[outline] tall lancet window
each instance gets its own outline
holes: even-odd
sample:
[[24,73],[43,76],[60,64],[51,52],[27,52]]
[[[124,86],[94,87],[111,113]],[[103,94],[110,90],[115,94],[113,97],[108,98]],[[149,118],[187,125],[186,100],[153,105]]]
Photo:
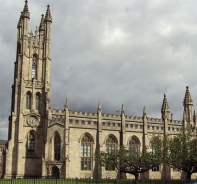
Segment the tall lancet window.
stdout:
[[60,135],[56,132],[54,136],[54,159],[58,161],[60,160],[61,148],[61,140]]
[[[117,142],[114,136],[110,135],[109,136],[106,141],[106,153],[110,153],[109,154],[115,151],[117,147]],[[114,171],[115,170],[115,166],[107,165],[106,164],[105,170],[112,171]]]
[[39,92],[37,93],[36,94],[35,108],[36,110],[40,110],[40,100],[41,96]]
[[26,94],[26,109],[32,110],[31,109],[31,92],[28,91]]
[[92,146],[93,142],[90,136],[88,135],[84,135],[81,141],[81,170],[91,170],[92,168]]
[[35,146],[35,139],[33,133],[29,133],[28,135],[27,144],[27,155],[34,155],[34,152],[35,148],[34,150]]
[[32,68],[32,78],[37,78],[37,57],[36,53],[33,57]]

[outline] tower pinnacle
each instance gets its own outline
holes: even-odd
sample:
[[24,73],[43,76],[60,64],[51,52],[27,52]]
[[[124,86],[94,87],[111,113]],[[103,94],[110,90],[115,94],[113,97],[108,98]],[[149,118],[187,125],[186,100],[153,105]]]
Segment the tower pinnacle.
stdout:
[[161,110],[162,118],[163,119],[167,118],[168,120],[170,117],[170,111],[166,96],[164,93],[164,96]]
[[28,18],[29,20],[30,16],[30,15],[28,7],[28,2],[29,1],[25,0],[25,3],[23,11],[21,12],[22,18]]
[[161,113],[164,113],[166,110],[166,112],[170,112],[169,106],[167,100],[166,96],[164,93],[163,103],[162,104]]
[[102,112],[101,104],[99,100],[98,107],[98,109],[97,110],[101,112]]
[[146,111],[146,107],[144,105],[143,112],[143,117],[146,117],[147,116]]
[[189,105],[193,105],[193,101],[190,94],[189,88],[190,87],[186,86],[186,90],[184,99],[183,104],[183,106]]
[[44,31],[44,14],[42,14],[41,17],[40,26],[39,27],[39,31]]
[[45,21],[47,22],[51,22],[52,24],[52,18],[50,10],[50,5],[47,5],[47,8],[45,16]]

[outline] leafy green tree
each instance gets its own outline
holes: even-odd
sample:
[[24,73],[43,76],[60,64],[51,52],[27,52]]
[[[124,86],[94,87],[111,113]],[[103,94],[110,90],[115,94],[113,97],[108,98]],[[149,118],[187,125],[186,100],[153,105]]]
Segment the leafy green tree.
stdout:
[[139,177],[139,173],[143,173],[146,172],[154,167],[158,166],[161,164],[162,160],[162,153],[163,155],[162,148],[162,144],[161,139],[158,138],[160,137],[154,137],[151,141],[151,152],[144,150],[141,152],[137,151],[129,150],[122,147],[113,151],[109,152],[100,152],[102,153],[96,155],[96,159],[101,166],[115,168],[119,170],[120,172],[124,173],[128,173],[134,175],[135,179],[135,183],[138,183]]
[[169,137],[168,138],[166,142],[166,152],[164,161],[171,167],[176,168],[185,172],[186,174],[186,178],[187,182],[190,182],[191,180],[191,175],[196,172],[197,172],[197,134],[195,129],[191,128],[189,128],[179,133],[178,135]]

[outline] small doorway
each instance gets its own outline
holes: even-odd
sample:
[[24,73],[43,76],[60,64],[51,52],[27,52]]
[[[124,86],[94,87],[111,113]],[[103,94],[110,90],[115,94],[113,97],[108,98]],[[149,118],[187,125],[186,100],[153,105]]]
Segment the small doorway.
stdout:
[[58,179],[59,179],[60,171],[59,173],[59,168],[57,166],[53,166],[52,169],[52,176],[53,176]]

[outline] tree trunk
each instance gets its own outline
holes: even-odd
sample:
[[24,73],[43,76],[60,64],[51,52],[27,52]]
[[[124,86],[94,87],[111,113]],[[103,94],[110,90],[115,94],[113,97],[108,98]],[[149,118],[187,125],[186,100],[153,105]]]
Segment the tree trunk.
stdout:
[[135,184],[138,184],[139,182],[139,173],[136,173],[134,174],[135,178]]
[[186,183],[190,183],[191,181],[191,177],[192,173],[188,172],[186,174]]

